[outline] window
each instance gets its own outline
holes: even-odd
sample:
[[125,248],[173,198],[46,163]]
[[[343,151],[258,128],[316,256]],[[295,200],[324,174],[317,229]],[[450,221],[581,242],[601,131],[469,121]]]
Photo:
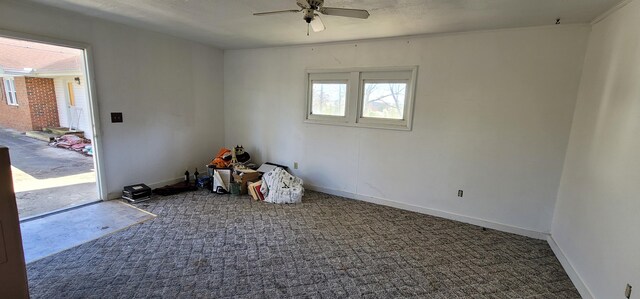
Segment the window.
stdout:
[[5,78],[4,81],[4,85],[5,93],[7,101],[7,104],[16,106],[18,105],[17,98],[16,87],[15,89],[14,79],[10,77],[11,78]]
[[307,71],[308,77],[308,86],[306,122],[389,129],[410,130],[417,67],[399,68],[351,69],[340,72],[317,70]]
[[349,73],[319,73],[317,74],[309,74],[308,99],[308,112],[307,119],[319,121],[334,122],[345,122],[349,111],[347,103],[348,99],[349,85]]
[[342,82],[312,82],[312,106],[311,113],[314,115],[345,116],[346,110],[346,94],[347,84]]
[[394,83],[390,82],[370,82],[364,81],[362,103],[363,106],[362,117],[371,118],[396,119],[403,119],[404,113],[404,106],[406,98],[406,91],[407,83],[401,82]]

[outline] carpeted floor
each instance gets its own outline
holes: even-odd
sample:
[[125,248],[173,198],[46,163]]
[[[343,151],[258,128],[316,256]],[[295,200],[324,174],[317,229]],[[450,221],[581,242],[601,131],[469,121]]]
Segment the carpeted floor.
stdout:
[[400,297],[435,298],[581,298],[546,242],[496,231],[425,215],[314,192],[306,192],[303,203],[295,205],[276,205],[253,201],[246,197],[215,195],[203,191],[157,199],[136,205],[159,216],[154,219],[27,265],[32,298],[287,298],[389,298]]

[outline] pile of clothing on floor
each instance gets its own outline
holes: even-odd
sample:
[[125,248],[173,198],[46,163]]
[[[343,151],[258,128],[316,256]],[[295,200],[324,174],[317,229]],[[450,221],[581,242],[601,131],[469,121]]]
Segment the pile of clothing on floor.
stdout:
[[67,134],[57,138],[55,138],[53,142],[49,143],[50,146],[58,147],[67,149],[82,153],[88,156],[93,156],[93,147],[91,143],[91,140],[87,139],[71,134]]

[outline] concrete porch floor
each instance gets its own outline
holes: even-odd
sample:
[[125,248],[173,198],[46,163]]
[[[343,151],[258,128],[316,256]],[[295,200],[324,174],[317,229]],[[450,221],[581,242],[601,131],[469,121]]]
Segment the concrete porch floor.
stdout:
[[20,219],[64,208],[98,200],[96,181],[93,158],[65,149],[51,147],[45,142],[31,138],[12,130],[0,128],[0,144],[9,147],[14,185]]
[[30,263],[39,259],[90,241],[155,217],[155,215],[142,210],[118,200],[112,200],[88,205],[44,217],[22,222],[21,227],[23,246],[26,263]]

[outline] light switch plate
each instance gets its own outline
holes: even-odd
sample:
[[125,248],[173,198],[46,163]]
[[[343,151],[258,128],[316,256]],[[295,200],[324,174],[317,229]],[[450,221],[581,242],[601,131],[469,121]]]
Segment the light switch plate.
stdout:
[[111,115],[111,122],[114,123],[122,123],[123,121],[123,113],[121,112],[112,112]]

